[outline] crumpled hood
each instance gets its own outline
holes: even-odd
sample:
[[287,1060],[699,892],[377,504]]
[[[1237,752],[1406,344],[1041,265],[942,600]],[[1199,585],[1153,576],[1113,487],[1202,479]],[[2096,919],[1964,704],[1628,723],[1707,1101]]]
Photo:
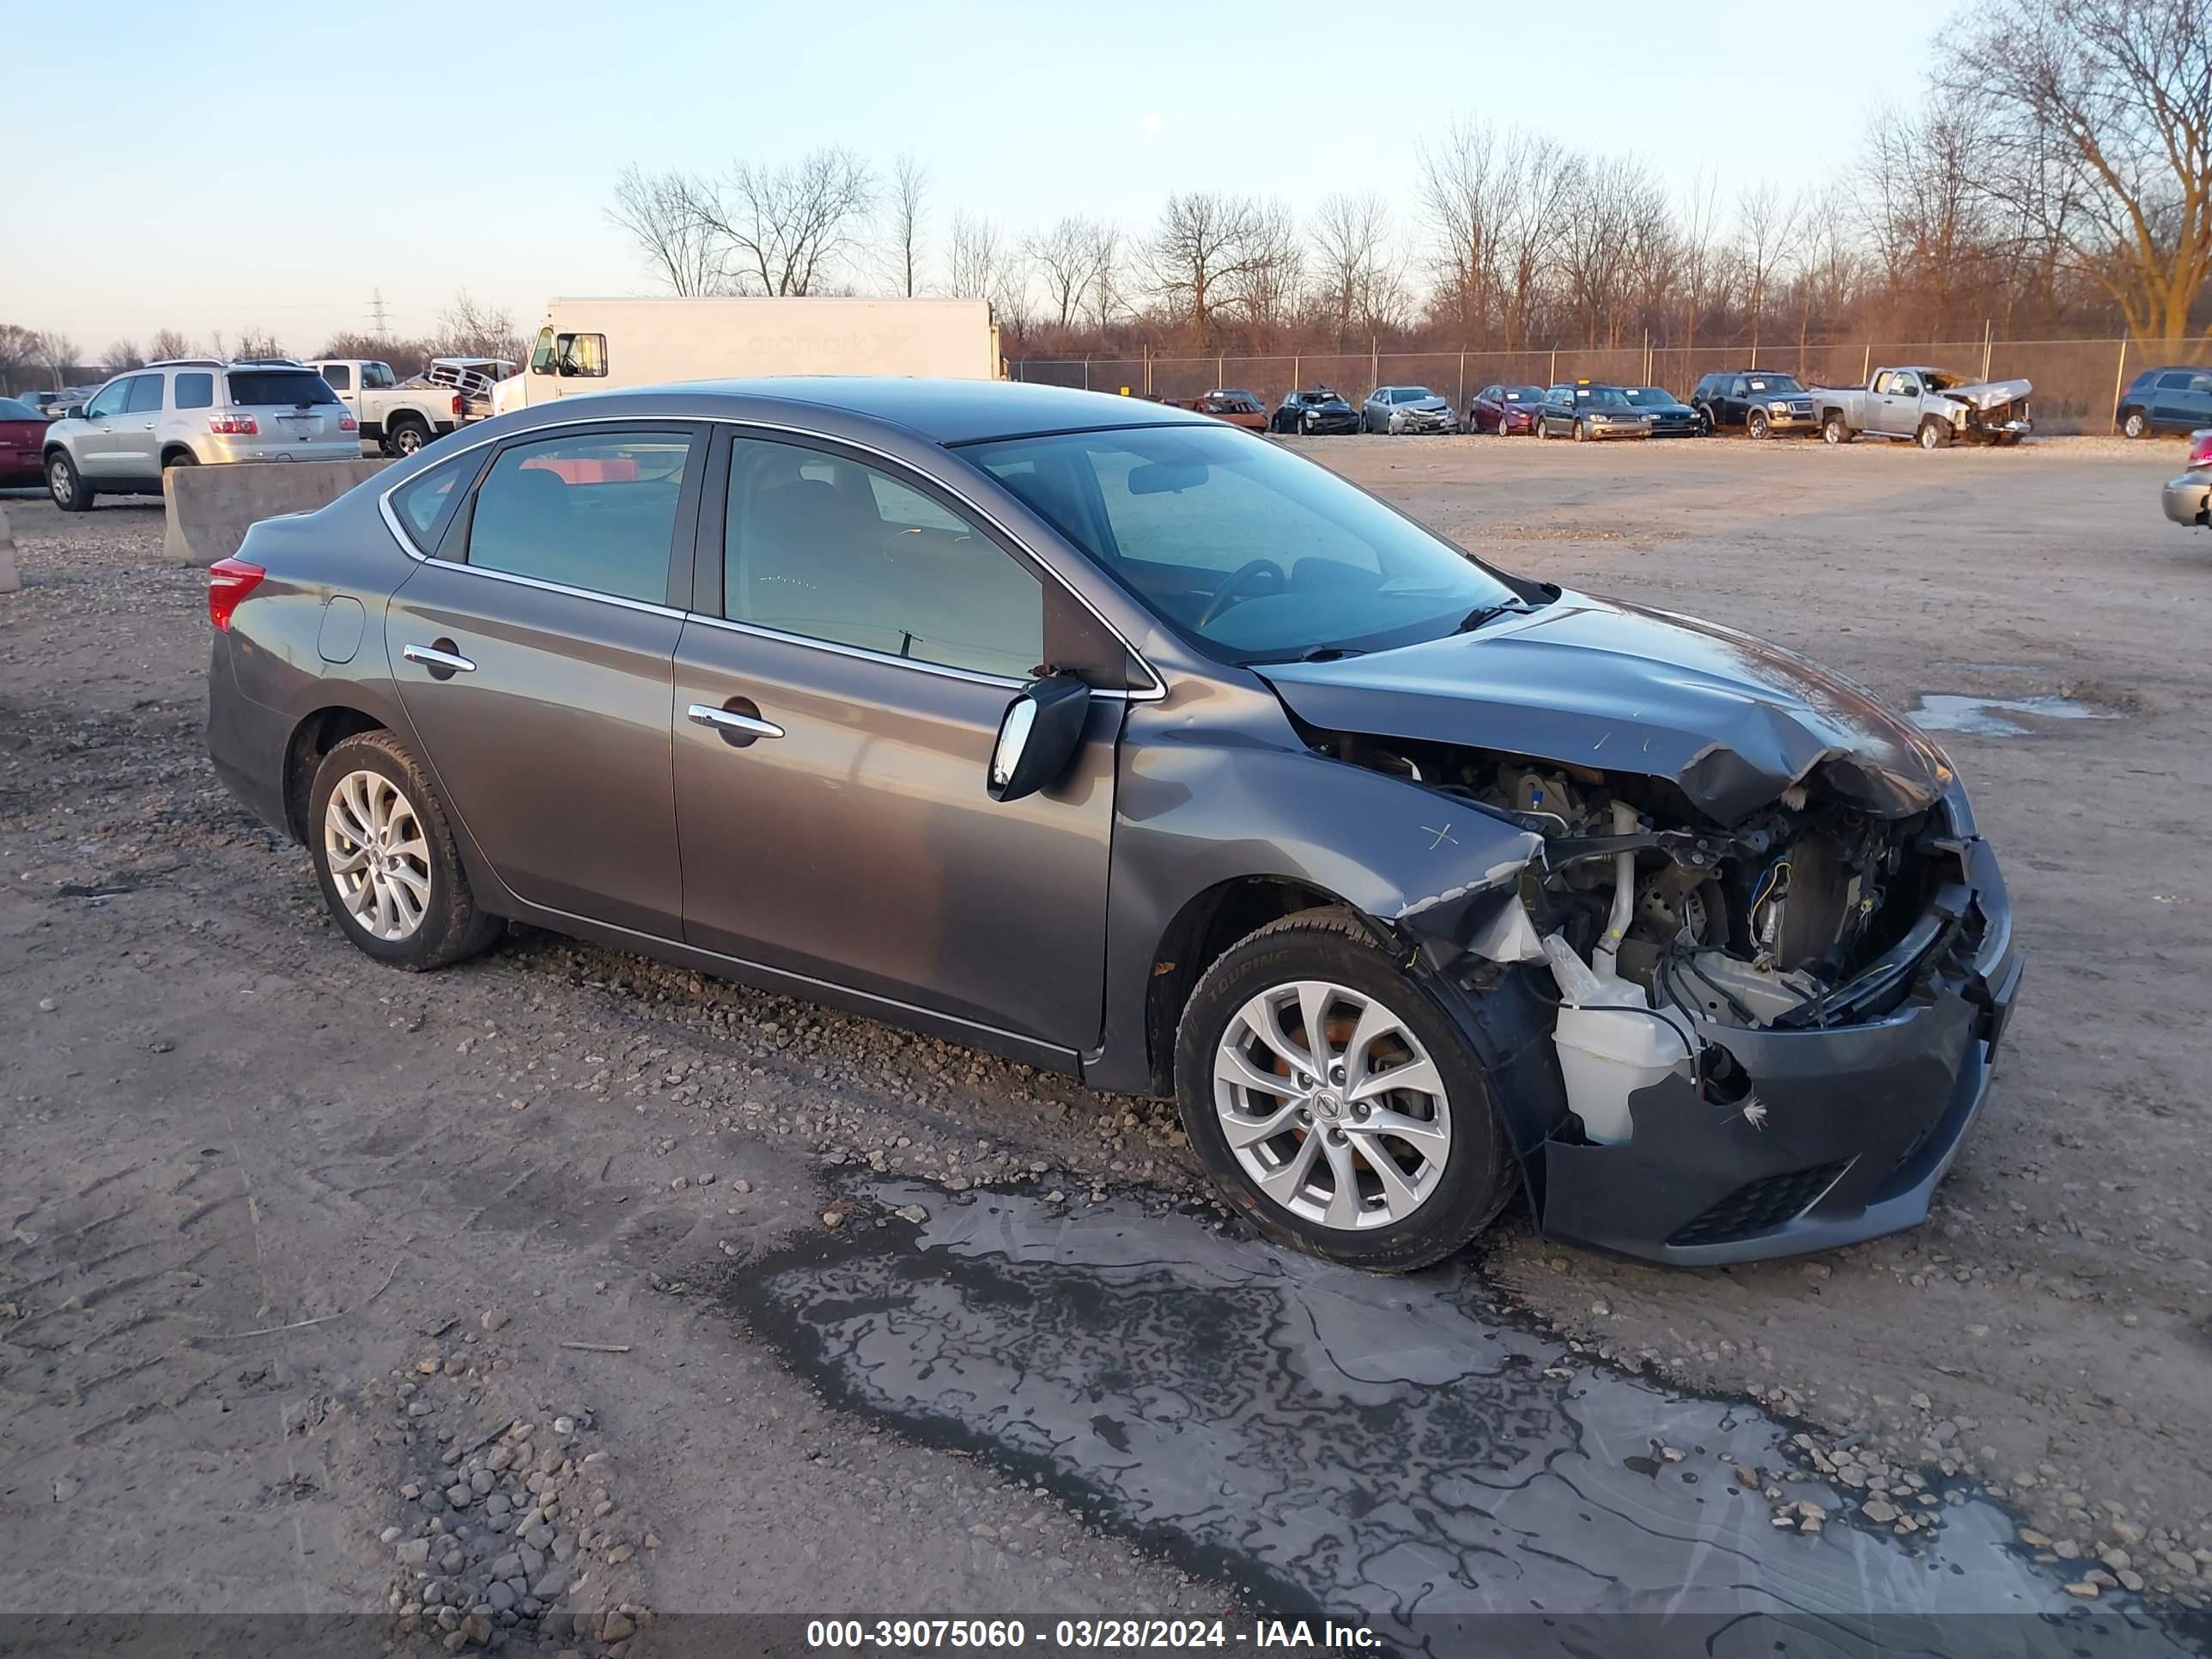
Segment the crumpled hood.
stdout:
[[1572,764],[1671,779],[1718,824],[1732,825],[1803,779],[1881,817],[1901,817],[1929,806],[1948,789],[1954,771],[1939,747],[1865,690],[1795,653],[1710,623],[1569,592],[1530,615],[1503,617],[1469,634],[1334,661],[1263,665],[1259,670],[1299,720],[1334,731],[1467,744]]
[[2011,380],[1951,387],[1932,394],[1964,402],[1978,410],[1989,410],[2028,397],[2032,391],[2032,383],[2025,380]]

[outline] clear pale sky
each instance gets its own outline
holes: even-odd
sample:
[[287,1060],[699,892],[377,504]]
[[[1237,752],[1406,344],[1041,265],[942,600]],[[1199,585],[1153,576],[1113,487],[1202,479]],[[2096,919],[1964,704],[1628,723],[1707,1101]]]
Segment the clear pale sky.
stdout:
[[649,276],[601,211],[623,166],[718,167],[739,156],[773,163],[835,143],[882,165],[908,150],[930,168],[929,228],[939,237],[956,207],[987,215],[1012,234],[1073,211],[1146,227],[1169,191],[1199,187],[1281,197],[1303,209],[1333,190],[1376,188],[1409,199],[1418,137],[1468,113],[1537,127],[1587,148],[1634,151],[1680,191],[1704,168],[1723,185],[1814,183],[1845,161],[1876,106],[1917,99],[1942,10],[1921,0],[1856,0],[1846,8],[1725,0],[1585,5],[1310,3],[1310,0],[904,4],[647,0],[597,4],[384,0],[312,9],[216,0],[16,7],[5,28],[19,185],[0,212],[0,320],[66,331],[90,358],[117,337],[262,327],[304,352],[335,329],[365,326],[380,287],[395,332],[426,331],[457,288],[509,310],[526,330],[550,295],[650,292]]

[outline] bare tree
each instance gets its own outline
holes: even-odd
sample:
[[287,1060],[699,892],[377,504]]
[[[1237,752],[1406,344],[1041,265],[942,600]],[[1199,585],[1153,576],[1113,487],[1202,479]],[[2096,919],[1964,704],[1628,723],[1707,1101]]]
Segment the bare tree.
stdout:
[[2131,331],[2172,348],[2191,335],[2191,313],[2212,271],[2212,0],[1996,0],[1975,10],[1942,40],[1942,81],[1985,112],[1990,141],[1977,175],[1989,194],[2049,233],[2069,262],[2115,301]]
[[1244,304],[1262,228],[1261,212],[1249,198],[1195,191],[1170,196],[1146,251],[1150,289],[1174,319],[1188,325],[1193,340],[1201,349],[1212,349],[1218,342],[1222,321]]
[[1273,198],[1254,206],[1243,252],[1243,270],[1234,282],[1237,303],[1255,332],[1255,345],[1261,350],[1271,349],[1279,336],[1291,326],[1298,304],[1304,270],[1304,248],[1289,204]]
[[1565,200],[1579,176],[1579,159],[1555,142],[1538,136],[1517,133],[1510,137],[1500,155],[1499,215],[1490,237],[1495,252],[1496,285],[1504,341],[1508,350],[1520,349],[1533,338],[1547,259],[1551,257]]
[[677,296],[697,296],[726,291],[718,236],[699,211],[699,203],[708,191],[690,176],[675,169],[650,173],[632,164],[617,179],[613,204],[605,211],[608,221],[628,234],[659,280]]
[[21,386],[27,368],[37,361],[37,337],[33,331],[14,324],[0,324],[0,383],[13,388]]
[[[1339,351],[1349,349],[1357,333],[1371,335],[1395,311],[1403,292],[1398,266],[1390,253],[1391,217],[1387,201],[1376,191],[1355,194],[1339,192],[1322,199],[1313,219],[1310,237],[1314,267],[1311,276],[1316,301],[1323,310]],[[1469,289],[1448,286],[1446,305],[1468,326],[1480,326],[1480,307],[1468,311]],[[1458,283],[1464,268],[1455,262],[1444,277],[1448,284]]]
[[519,362],[525,355],[523,338],[507,312],[477,303],[465,289],[458,291],[452,304],[441,313],[437,335],[432,343],[434,356],[483,356]]
[[53,389],[61,390],[66,383],[70,370],[78,365],[80,354],[75,341],[57,331],[40,331],[32,337],[31,359],[51,377]]
[[847,261],[872,204],[874,180],[866,164],[846,150],[824,148],[781,168],[740,161],[720,183],[700,189],[693,202],[700,224],[724,247],[723,265],[742,290],[785,296],[805,295],[828,283]]
[[1701,173],[1692,183],[1678,232],[1679,289],[1684,307],[1684,349],[1694,348],[1699,320],[1720,310],[1726,295],[1726,266],[1719,236],[1720,212],[1719,185],[1717,177]]
[[158,362],[190,357],[197,355],[193,342],[180,331],[165,328],[155,332],[149,342],[148,354],[149,361]]
[[1111,245],[1101,225],[1081,216],[1067,216],[1024,239],[1022,251],[1036,274],[1043,293],[1047,319],[1062,331],[1069,329],[1084,313],[1101,274],[1101,253]]
[[1122,240],[1118,226],[1103,222],[1096,226],[1091,260],[1094,274],[1089,294],[1088,319],[1091,326],[1103,337],[1108,328],[1129,313],[1131,307],[1125,287]]
[[101,356],[100,366],[104,373],[110,375],[132,371],[144,367],[147,358],[139,352],[136,343],[126,339],[118,339],[111,343]]
[[924,203],[928,180],[927,168],[909,155],[902,154],[895,159],[890,195],[891,273],[899,292],[910,298],[920,293],[924,233]]
[[1785,200],[1775,185],[1769,182],[1746,190],[1739,198],[1735,257],[1741,269],[1753,346],[1756,348],[1770,291],[1777,273],[1791,248],[1803,208],[1802,198],[1794,196]]
[[[1462,342],[1486,331],[1492,312],[1500,258],[1498,240],[1512,204],[1518,149],[1525,141],[1509,137],[1504,152],[1490,124],[1470,120],[1455,123],[1437,144],[1422,143],[1418,154],[1417,201],[1433,245],[1438,308],[1455,322]],[[1338,291],[1340,318],[1349,313],[1341,287]]]
[[1655,179],[1632,157],[1580,159],[1572,169],[1560,222],[1559,262],[1568,288],[1565,297],[1588,345],[1618,344],[1625,322],[1625,303],[1633,284],[1636,247],[1639,236],[1647,235],[1651,220],[1664,217],[1664,197]]
[[1006,253],[999,228],[988,218],[957,210],[951,218],[948,250],[948,289],[952,297],[991,299],[1004,281]]

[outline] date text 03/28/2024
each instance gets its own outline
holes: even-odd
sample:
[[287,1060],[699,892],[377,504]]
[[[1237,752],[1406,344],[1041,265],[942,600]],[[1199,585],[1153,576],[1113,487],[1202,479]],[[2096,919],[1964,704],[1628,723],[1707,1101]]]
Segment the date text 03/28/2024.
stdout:
[[1381,1647],[1381,1639],[1364,1626],[1328,1621],[1262,1620],[1240,1629],[1220,1619],[1063,1619],[1032,1628],[1024,1620],[810,1620],[805,1631],[808,1648],[824,1650],[892,1651],[946,1649],[988,1653],[1017,1653],[1030,1648],[1073,1650],[1168,1650],[1237,1648],[1287,1654],[1367,1650]]

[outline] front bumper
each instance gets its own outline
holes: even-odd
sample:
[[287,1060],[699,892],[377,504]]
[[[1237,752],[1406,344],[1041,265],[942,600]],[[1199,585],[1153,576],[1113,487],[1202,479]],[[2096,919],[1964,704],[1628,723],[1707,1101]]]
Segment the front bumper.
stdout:
[[1640,440],[1653,436],[1653,428],[1647,423],[1631,424],[1612,423],[1603,425],[1584,422],[1584,428],[1589,441]]
[[1948,917],[1900,1006],[1873,1022],[1826,1029],[1747,1030],[1705,1024],[1699,1035],[1730,1053],[1751,1082],[1751,1095],[1726,1103],[1703,1098],[1691,1080],[1676,1073],[1631,1096],[1633,1139],[1606,1146],[1556,1136],[1544,1145],[1531,1188],[1547,1235],[1672,1266],[1716,1266],[1837,1248],[1918,1225],[1982,1106],[2023,964],[2013,944],[2009,902],[1993,853],[1978,838],[1966,843],[1967,882],[1948,886],[1936,903]]
[[1769,430],[1774,433],[1814,433],[1820,429],[1820,423],[1817,416],[1810,411],[1784,414],[1767,411],[1766,416]]
[[1295,429],[1313,435],[1334,435],[1356,433],[1361,429],[1361,419],[1357,414],[1322,417],[1303,417]]
[[1397,429],[1403,434],[1413,434],[1429,433],[1451,434],[1459,430],[1456,418],[1449,413],[1440,412],[1419,416],[1401,415],[1397,419]]
[[2191,471],[2167,481],[2162,489],[2162,505],[2166,517],[2175,523],[2194,527],[2208,524],[2208,506],[2212,504],[2212,470]]
[[1702,435],[1703,428],[1695,416],[1686,417],[1654,421],[1650,429],[1650,435],[1656,437],[1685,437]]

